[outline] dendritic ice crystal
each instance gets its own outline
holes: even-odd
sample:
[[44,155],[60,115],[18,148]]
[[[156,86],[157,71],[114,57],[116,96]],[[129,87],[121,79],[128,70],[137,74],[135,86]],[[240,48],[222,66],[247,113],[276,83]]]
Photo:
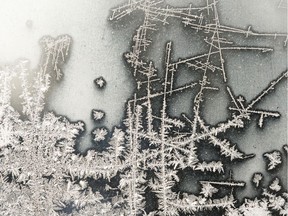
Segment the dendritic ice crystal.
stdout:
[[[124,54],[124,59],[134,80],[136,88],[132,98],[127,100],[125,114],[122,124],[111,131],[104,127],[97,127],[91,133],[96,146],[82,154],[76,150],[77,139],[85,129],[83,121],[73,122],[66,118],[45,110],[45,96],[50,88],[51,82],[60,81],[62,76],[61,68],[69,54],[72,41],[71,36],[65,35],[54,38],[46,36],[41,39],[42,57],[38,68],[31,71],[28,60],[20,60],[13,65],[0,67],[0,215],[92,215],[118,216],[159,215],[175,216],[180,215],[268,216],[273,215],[287,215],[287,203],[288,195],[283,181],[277,172],[287,159],[287,146],[263,154],[263,163],[275,177],[268,185],[264,184],[265,176],[260,172],[255,173],[250,179],[259,195],[239,201],[236,193],[250,183],[233,179],[233,170],[229,167],[233,163],[247,163],[257,152],[246,153],[230,140],[231,132],[244,131],[248,124],[256,118],[258,127],[265,131],[266,122],[273,118],[280,118],[282,113],[258,109],[261,102],[269,96],[278,85],[283,85],[288,77],[288,71],[282,71],[260,92],[255,92],[255,97],[250,102],[243,96],[236,96],[233,91],[233,85],[229,82],[230,74],[225,61],[225,51],[254,52],[258,54],[273,52],[273,48],[238,44],[230,35],[241,35],[245,39],[262,38],[282,42],[285,50],[288,41],[287,33],[255,33],[251,28],[243,29],[221,24],[217,8],[218,2],[214,0],[203,1],[202,7],[171,7],[161,0],[130,0],[126,3],[112,10],[110,22],[121,22],[121,18],[129,19],[134,13],[141,12],[144,21],[136,30],[132,38],[131,50]],[[208,49],[203,53],[176,60],[174,58],[174,41],[168,41],[165,46],[163,70],[156,68],[155,60],[151,56],[153,43],[157,43],[155,35],[168,26],[173,27],[175,20],[179,20],[185,31],[193,31],[200,35]],[[227,108],[228,118],[217,124],[212,124],[206,119],[204,106],[210,92],[220,91],[222,88],[231,102]],[[189,92],[192,106],[190,112],[176,117],[171,114],[171,98]],[[183,180],[182,173],[189,173],[196,177],[191,184],[197,184],[199,191],[194,193],[181,190],[179,186]],[[186,68],[193,74],[197,74],[197,80],[178,86],[177,78],[181,72],[181,68]],[[21,93],[18,98],[21,103],[22,111],[11,102],[15,84],[20,82]],[[97,124],[105,115],[104,111],[94,109],[91,115]],[[218,159],[208,159],[203,156],[206,148],[218,155]],[[102,91],[106,81],[100,76],[94,82]]]
[[[0,179],[0,215],[40,215],[64,215],[75,209],[74,215],[109,215],[110,203],[100,203],[103,198],[98,192],[93,191],[88,182],[88,177],[97,178],[103,175],[107,177],[111,171],[106,171],[104,166],[102,171],[95,169],[102,159],[98,160],[95,152],[91,151],[84,157],[74,154],[76,137],[84,130],[84,123],[80,121],[73,123],[64,117],[58,116],[52,112],[44,112],[45,96],[49,89],[52,80],[62,78],[60,68],[69,52],[69,48],[71,44],[71,37],[64,35],[54,39],[48,36],[41,39],[43,53],[39,68],[31,71],[27,60],[20,60],[14,65],[2,67],[0,71],[0,151],[1,158]],[[20,81],[21,95],[20,95],[22,110],[16,110],[11,103],[14,81]],[[101,161],[109,167],[113,163]],[[88,209],[93,206],[93,210]]]

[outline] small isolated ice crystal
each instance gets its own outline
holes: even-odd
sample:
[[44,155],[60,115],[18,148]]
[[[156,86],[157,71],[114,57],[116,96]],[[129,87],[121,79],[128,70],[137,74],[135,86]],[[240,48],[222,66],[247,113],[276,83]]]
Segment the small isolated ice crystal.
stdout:
[[268,165],[267,163],[268,170],[272,170],[276,168],[280,165],[281,165],[282,161],[281,154],[279,151],[275,150],[276,151],[273,151],[269,153],[264,153],[264,157],[268,160]]
[[100,89],[104,88],[106,86],[106,82],[104,78],[102,76],[97,78],[94,80],[95,85]]
[[253,175],[253,179],[252,180],[256,187],[259,187],[261,180],[262,182],[263,176],[261,173],[256,173]]
[[107,138],[105,138],[108,133],[107,129],[103,128],[99,128],[95,129],[92,133],[94,136],[94,140],[98,142],[101,141],[105,140]]
[[105,116],[105,112],[104,112],[100,110],[93,109],[92,112],[92,116],[95,122],[96,120],[97,122],[102,120]]

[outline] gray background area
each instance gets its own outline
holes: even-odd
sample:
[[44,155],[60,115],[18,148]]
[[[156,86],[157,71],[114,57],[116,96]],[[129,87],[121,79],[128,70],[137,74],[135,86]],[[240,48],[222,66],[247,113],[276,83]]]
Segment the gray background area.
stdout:
[[[57,36],[63,34],[69,34],[73,39],[73,44],[69,60],[63,69],[64,77],[49,93],[48,98],[47,109],[68,117],[73,121],[82,120],[86,123],[88,133],[82,139],[82,149],[90,145],[90,138],[89,133],[96,125],[91,119],[91,109],[100,109],[106,111],[106,118],[102,125],[111,130],[113,125],[120,125],[124,112],[125,102],[132,95],[134,84],[129,71],[123,63],[122,54],[130,49],[131,38],[137,28],[141,23],[141,13],[139,18],[132,17],[129,23],[118,22],[114,25],[109,21],[110,9],[126,1],[114,0],[1,0],[0,11],[0,64],[12,63],[19,58],[26,58],[31,60],[31,67],[36,69],[40,54],[39,39],[45,35]],[[229,82],[236,95],[244,95],[248,102],[271,81],[287,68],[287,48],[283,48],[283,40],[263,39],[247,39],[239,37],[238,42],[243,45],[258,45],[267,47],[272,46],[276,52],[263,55],[256,52],[227,53],[226,60]],[[235,142],[239,144],[239,148],[247,153],[255,153],[257,157],[239,165],[234,175],[234,179],[248,182],[247,189],[243,194],[252,195],[249,182],[252,175],[255,171],[266,173],[262,153],[281,148],[287,141],[287,86],[283,83],[259,105],[259,109],[278,110],[282,115],[281,119],[269,120],[265,122],[265,128],[259,131],[255,122],[251,123],[244,132],[230,138]],[[279,0],[219,0],[219,7],[220,19],[223,24],[246,29],[251,25],[253,30],[260,32],[287,32],[287,8],[278,8]],[[174,58],[184,57],[203,52],[201,41],[194,43],[187,35],[182,26],[178,25],[154,36],[160,41],[152,45],[151,59],[157,59],[156,64],[161,71],[163,49],[167,40],[173,40]],[[214,95],[209,96],[205,112],[205,117],[212,125],[227,118],[227,108],[228,98],[220,92]],[[191,113],[191,104],[187,99],[188,95],[183,95],[172,107],[171,114],[176,116],[183,112]],[[105,90],[100,91],[95,88],[93,80],[102,75],[108,83]],[[199,0],[187,1],[167,0],[173,6],[185,6],[192,2],[197,5],[204,1]],[[283,177],[287,176],[287,172],[282,171]],[[271,180],[273,173],[265,179]],[[186,79],[184,74],[182,80]]]

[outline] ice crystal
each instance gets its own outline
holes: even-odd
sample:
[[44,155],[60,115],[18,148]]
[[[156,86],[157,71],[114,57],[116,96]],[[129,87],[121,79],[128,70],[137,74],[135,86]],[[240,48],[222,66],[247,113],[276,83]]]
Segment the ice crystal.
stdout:
[[256,173],[253,175],[253,179],[252,180],[256,187],[260,187],[259,186],[263,178],[263,175],[260,173]]
[[98,128],[93,131],[94,139],[96,141],[100,141],[105,140],[105,138],[108,133],[107,129],[103,128]]
[[106,82],[104,78],[103,77],[99,77],[95,79],[94,82],[96,86],[100,89],[104,88],[106,86]]
[[281,187],[279,183],[280,183],[278,178],[276,178],[271,184],[269,187],[270,189],[276,192],[280,191],[281,189]]
[[202,188],[200,194],[202,194],[206,197],[211,197],[213,194],[218,192],[218,189],[212,186],[211,184],[207,183],[202,183]]
[[92,116],[95,122],[96,121],[97,122],[102,120],[105,116],[105,113],[104,112],[100,110],[94,110],[96,109],[92,110]]
[[264,156],[268,161],[269,163],[267,164],[268,170],[272,170],[279,166],[279,164],[280,166],[282,162],[281,153],[278,151],[273,151],[269,153],[265,153]]

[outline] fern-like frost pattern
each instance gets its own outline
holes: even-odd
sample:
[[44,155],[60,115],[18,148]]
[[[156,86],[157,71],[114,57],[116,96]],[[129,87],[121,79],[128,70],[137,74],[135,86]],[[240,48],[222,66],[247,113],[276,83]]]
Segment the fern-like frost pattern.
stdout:
[[[262,190],[257,197],[245,199],[242,203],[238,202],[236,191],[244,188],[247,183],[233,179],[233,173],[229,167],[229,163],[244,163],[254,157],[255,153],[241,151],[237,143],[233,143],[227,134],[234,130],[242,130],[257,117],[257,126],[265,131],[265,122],[273,118],[280,118],[281,114],[277,111],[260,110],[258,104],[287,79],[288,71],[283,71],[250,101],[243,96],[236,96],[229,82],[230,73],[227,69],[224,53],[228,51],[266,53],[273,52],[273,48],[265,47],[239,45],[226,35],[231,34],[255,38],[262,37],[281,41],[286,50],[287,33],[262,33],[254,32],[251,27],[247,29],[240,29],[220,23],[217,0],[203,1],[203,6],[197,7],[191,6],[178,8],[167,5],[161,0],[130,0],[126,3],[112,10],[110,22],[120,22],[123,17],[127,18],[140,11],[144,17],[143,22],[136,30],[132,38],[131,50],[124,54],[124,59],[130,68],[136,87],[133,97],[127,100],[124,118],[121,127],[116,127],[110,132],[106,127],[97,127],[91,133],[93,140],[101,150],[91,149],[81,155],[76,149],[77,139],[85,129],[83,121],[72,122],[67,118],[45,110],[45,98],[52,82],[61,80],[63,74],[61,68],[66,62],[72,41],[71,36],[65,35],[54,38],[46,36],[41,39],[42,57],[38,68],[31,71],[28,60],[19,60],[13,65],[5,66],[0,69],[0,199],[0,215],[125,215],[129,216],[148,215],[163,215],[167,216],[207,214],[212,216],[216,211],[226,216],[275,215],[287,215],[287,194],[279,176],[275,178],[267,186],[263,185],[264,175],[258,172],[251,176],[251,183]],[[170,24],[171,20],[179,20],[184,28],[201,33],[208,48],[207,52],[177,60],[173,58],[174,41],[168,41],[165,46],[163,71],[155,67],[155,62],[148,56],[152,51],[154,37],[161,29]],[[222,87],[231,100],[227,112],[230,117],[217,124],[211,124],[205,119],[204,106],[207,94],[219,91]],[[185,92],[189,92],[193,95],[191,113],[175,117],[170,114],[171,98]],[[287,155],[287,144],[282,147],[285,153],[276,150],[262,154],[269,172],[276,172]],[[201,177],[197,182],[200,191],[194,194],[180,189],[183,171]],[[197,80],[178,86],[176,80],[182,66],[201,76]],[[17,79],[21,84],[20,98],[22,110],[18,110],[12,105],[13,83]],[[200,147],[211,149],[220,156],[218,160],[206,160],[201,154]],[[92,117],[97,124],[106,116],[102,110],[93,109]],[[98,89],[105,91],[106,82],[102,76],[94,80]],[[221,75],[222,85],[214,81],[215,73]],[[210,179],[205,176],[215,176]]]

